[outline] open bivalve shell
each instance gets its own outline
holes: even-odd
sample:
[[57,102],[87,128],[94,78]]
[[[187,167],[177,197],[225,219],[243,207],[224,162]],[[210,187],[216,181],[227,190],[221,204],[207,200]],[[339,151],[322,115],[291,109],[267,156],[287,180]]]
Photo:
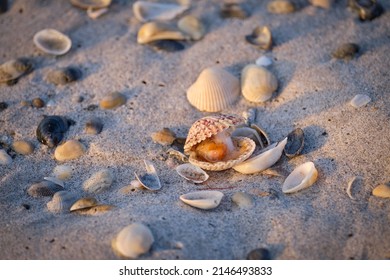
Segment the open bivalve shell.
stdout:
[[79,8],[84,9],[100,9],[108,7],[111,4],[112,0],[70,0],[71,4]]
[[0,83],[11,81],[16,79],[29,72],[32,68],[32,64],[30,60],[26,58],[18,58],[16,59],[10,60],[0,65]]
[[143,1],[136,1],[133,5],[133,12],[135,16],[138,20],[142,22],[146,22],[152,20],[156,20],[167,21],[173,19],[188,9],[189,7],[187,6],[168,3],[155,3]]
[[240,92],[240,82],[237,78],[225,70],[219,67],[211,67],[203,70],[196,81],[187,89],[187,98],[190,104],[201,111],[214,112],[218,112],[231,106],[239,98]]
[[186,40],[190,38],[174,26],[166,23],[160,22],[148,22],[141,26],[138,32],[137,39],[138,44],[145,44],[156,41],[161,40]]
[[270,146],[262,150],[258,155],[254,156],[243,162],[234,166],[233,165],[233,169],[243,174],[252,174],[264,171],[275,164],[280,158],[283,152],[285,146],[287,142],[287,137],[285,139]]
[[244,126],[246,127],[239,127],[234,130],[231,135],[233,137],[246,137],[252,139],[258,145],[262,148],[264,148],[263,142],[259,134],[255,129],[248,127]]
[[192,182],[195,183],[202,183],[206,181],[209,177],[209,175],[203,170],[197,166],[187,163],[186,164],[182,164],[176,167],[176,170],[179,175],[187,180]]
[[180,196],[180,200],[189,205],[197,208],[206,210],[215,208],[220,204],[221,200],[224,195],[222,192],[216,191],[195,191],[197,192],[193,192],[185,194]]
[[305,163],[300,165],[296,168],[293,171],[286,179],[282,187],[282,191],[285,193],[291,193],[296,192],[305,188],[309,187],[315,183],[317,179],[318,175],[318,172],[313,162],[307,162]]
[[33,41],[37,48],[48,54],[57,55],[62,55],[68,52],[72,45],[71,39],[67,36],[60,32],[54,29],[43,29],[34,35]]
[[147,160],[144,160],[145,165],[146,169],[146,173],[145,173],[141,175],[140,176],[135,173],[136,179],[141,183],[143,187],[152,191],[156,191],[162,188],[161,183],[158,176],[155,168],[151,162]]

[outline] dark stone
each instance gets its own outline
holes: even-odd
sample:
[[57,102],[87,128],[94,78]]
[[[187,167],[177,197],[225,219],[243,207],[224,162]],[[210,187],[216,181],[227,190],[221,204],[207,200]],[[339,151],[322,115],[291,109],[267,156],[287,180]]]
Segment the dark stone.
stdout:
[[248,254],[246,259],[249,260],[271,260],[271,258],[269,250],[264,248],[258,248],[253,250]]
[[152,48],[156,50],[160,50],[168,52],[174,52],[184,50],[185,46],[181,43],[177,41],[173,40],[159,40],[151,42],[148,45],[152,47]]

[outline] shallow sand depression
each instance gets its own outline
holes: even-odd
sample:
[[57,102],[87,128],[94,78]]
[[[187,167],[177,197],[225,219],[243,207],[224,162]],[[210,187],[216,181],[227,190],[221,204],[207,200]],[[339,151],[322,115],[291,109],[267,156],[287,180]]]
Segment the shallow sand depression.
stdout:
[[[7,104],[0,111],[0,147],[13,157],[11,164],[0,165],[0,259],[119,259],[110,244],[121,229],[133,223],[142,223],[150,229],[154,238],[153,247],[139,259],[246,259],[249,252],[257,248],[268,248],[271,259],[390,259],[390,199],[373,196],[372,191],[376,186],[390,181],[389,73],[390,65],[390,2],[379,1],[386,11],[372,21],[359,21],[356,14],[347,8],[347,0],[335,1],[330,9],[314,7],[303,0],[295,1],[297,11],[287,14],[272,14],[267,11],[268,1],[241,1],[250,12],[247,18],[221,18],[222,1],[193,1],[191,8],[184,13],[199,17],[206,26],[205,36],[200,41],[184,41],[184,50],[173,52],[156,51],[149,46],[137,44],[137,33],[142,24],[133,15],[132,6],[135,1],[113,1],[108,12],[95,20],[88,17],[85,11],[72,6],[69,1],[13,1],[9,2],[9,11],[0,14],[0,64],[21,57],[32,58],[34,71],[21,77],[15,85],[0,84],[0,101]],[[284,194],[281,189],[285,178],[261,174],[243,175],[232,169],[216,172],[208,171],[209,179],[201,184],[191,183],[176,173],[174,166],[180,162],[169,157],[167,151],[170,147],[152,142],[151,134],[166,127],[173,131],[177,137],[185,138],[195,120],[213,113],[200,112],[187,101],[186,92],[205,68],[219,65],[239,79],[242,69],[263,55],[270,57],[273,63],[268,68],[277,78],[279,86],[271,99],[263,103],[250,103],[242,97],[223,113],[240,115],[253,107],[256,112],[255,122],[267,132],[272,143],[281,140],[296,128],[302,128],[305,135],[305,145],[300,155],[289,160],[284,154],[275,166],[287,175],[304,162],[313,161],[318,171],[318,179],[311,187],[292,194]],[[53,169],[62,163],[73,167],[72,176],[63,184],[66,190],[79,197],[92,196],[101,203],[115,207],[99,215],[81,215],[74,213],[51,213],[47,207],[50,197],[35,198],[28,195],[27,190],[31,185],[52,174]],[[75,121],[65,134],[65,140],[76,139],[86,147],[85,153],[78,158],[64,163],[54,160],[54,150],[37,141],[36,130],[44,115],[60,115]],[[33,35],[44,28],[53,28],[67,35],[73,42],[69,52],[61,56],[48,55],[37,49],[33,42]],[[220,190],[224,195],[218,208],[207,210],[193,208],[179,200],[180,195],[199,190]],[[155,192],[146,189],[124,190],[139,173],[145,172],[144,159],[153,162],[163,187]],[[83,183],[101,169],[108,169],[115,180],[107,189],[92,195],[83,190]],[[70,66],[80,68],[82,79],[62,85],[54,85],[46,80],[50,70]],[[273,38],[273,47],[265,52],[244,39],[255,27],[264,25],[270,28]],[[350,60],[332,58],[332,52],[342,43],[356,43],[360,51]],[[119,92],[126,97],[125,104],[113,109],[99,108],[100,101],[111,92]],[[12,142],[25,139],[35,145],[34,153],[26,155],[16,154],[11,148]],[[96,116],[103,122],[103,130],[97,135],[85,133],[85,124]],[[236,192],[248,193],[254,201],[249,207],[240,207],[231,199]],[[372,100],[366,105],[357,109],[349,103],[358,94],[368,95]],[[37,108],[23,103],[39,97],[45,102],[45,107]],[[347,194],[348,182],[356,175],[357,179]],[[173,143],[172,148],[182,148],[181,144]],[[176,24],[181,16],[169,22]]]

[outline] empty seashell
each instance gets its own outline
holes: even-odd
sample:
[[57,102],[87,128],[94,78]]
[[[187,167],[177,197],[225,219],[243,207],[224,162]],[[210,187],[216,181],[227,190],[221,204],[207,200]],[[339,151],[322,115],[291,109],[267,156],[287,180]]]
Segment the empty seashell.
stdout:
[[240,92],[240,83],[237,78],[225,70],[219,67],[211,67],[203,70],[194,84],[191,85],[187,91],[187,98],[191,105],[201,111],[214,112],[218,112],[229,107],[239,98]]
[[273,92],[275,92],[278,86],[278,82],[276,78],[270,71],[263,67],[254,64],[250,64],[245,67],[242,71],[241,78],[241,90],[243,95],[248,101],[253,102],[264,102],[272,97]]
[[37,48],[48,54],[58,55],[62,55],[66,53],[71,49],[72,43],[69,37],[58,31],[54,29],[43,29],[34,35],[33,41]]
[[302,129],[301,128],[297,128],[288,134],[287,139],[287,143],[284,149],[284,152],[287,157],[291,158],[296,156],[300,154],[304,146],[304,133]]
[[232,197],[232,202],[233,202],[240,208],[250,208],[252,207],[254,203],[253,198],[251,195],[244,192],[236,192]]
[[193,40],[199,40],[204,36],[205,32],[205,27],[203,23],[196,17],[192,15],[188,15],[183,17],[178,21],[178,28],[185,33],[189,35],[189,37]]
[[346,192],[347,194],[350,198],[350,199],[354,200],[355,199],[352,195],[352,188],[355,184],[356,186],[356,181],[359,180],[359,181],[363,179],[362,178],[357,176],[355,176],[349,180],[347,186]]
[[65,85],[65,84],[73,82],[80,79],[82,75],[82,73],[80,69],[79,68],[70,66],[71,67],[67,67],[54,70],[51,71],[47,74],[46,79],[47,81],[56,85]]
[[264,148],[263,143],[258,133],[255,129],[248,127],[238,127],[232,132],[231,136],[234,137],[246,137],[252,139],[258,145],[262,148]]
[[79,158],[80,157],[86,152],[86,149],[84,145],[80,142],[76,140],[69,140],[64,143],[60,145],[55,149],[54,156],[57,161],[67,161]]
[[95,198],[89,197],[85,198],[82,198],[76,201],[70,208],[71,213],[73,211],[74,211],[86,208],[89,208],[93,206],[98,205],[98,201]]
[[275,0],[268,3],[267,8],[270,13],[277,14],[284,14],[291,13],[295,11],[295,7],[293,3],[287,0]]
[[59,185],[54,182],[46,180],[36,183],[32,185],[28,188],[27,192],[30,196],[35,197],[52,196],[57,192],[64,190],[63,186]]
[[206,181],[209,177],[209,175],[203,170],[197,166],[187,163],[188,164],[183,164],[176,167],[176,170],[179,175],[187,180],[192,182],[195,183],[202,183]]
[[167,152],[169,156],[171,156],[175,157],[181,161],[184,162],[188,162],[188,157],[184,154],[179,151],[176,150],[172,148],[169,148]]
[[54,177],[44,177],[44,180],[52,182],[58,185],[59,185],[64,188],[64,182],[58,178]]
[[92,8],[88,8],[87,11],[87,16],[92,19],[96,19],[98,18],[109,11],[109,9],[107,8],[100,8],[96,9]]
[[265,248],[258,248],[249,252],[246,258],[248,260],[271,260],[271,258],[269,250]]
[[133,11],[134,15],[138,20],[142,22],[146,22],[152,20],[156,20],[167,21],[173,19],[184,12],[190,7],[187,6],[168,3],[154,3],[143,1],[136,1],[133,5]]
[[0,65],[0,83],[2,83],[16,80],[17,79],[23,75],[31,71],[33,67],[32,62],[30,59],[26,58],[20,58],[16,59],[10,60]]
[[119,92],[114,91],[107,94],[102,98],[99,104],[99,106],[103,109],[114,109],[125,104],[126,102],[126,96],[123,94]]
[[385,184],[381,184],[379,185],[373,189],[372,194],[377,197],[386,198],[390,198],[390,186],[389,186]]
[[256,27],[250,35],[246,35],[246,41],[250,43],[251,44],[255,45],[264,50],[268,50],[271,48],[272,44],[272,35],[270,29],[266,26],[262,26],[264,27]]
[[111,205],[96,205],[94,206],[88,207],[72,211],[72,212],[83,215],[99,215],[111,210],[115,207]]
[[8,165],[12,163],[12,157],[9,155],[8,154],[4,149],[0,149],[0,165]]
[[152,233],[148,227],[140,223],[134,223],[123,228],[113,240],[112,243],[112,247],[115,253],[122,257],[135,259],[141,255],[147,253],[150,249],[154,241],[154,238]]
[[111,4],[112,0],[70,0],[71,4],[77,7],[84,9],[90,9],[88,8],[95,9],[99,9],[107,7]]
[[93,174],[89,179],[85,181],[83,185],[83,189],[88,192],[97,193],[98,193],[105,190],[111,186],[114,180],[114,176],[113,175],[109,169],[103,169]]
[[381,15],[384,11],[384,9],[380,3],[376,0],[349,0],[348,2],[348,6],[353,10],[358,13],[360,21],[372,20]]
[[257,131],[258,135],[259,135],[262,142],[263,147],[266,147],[270,145],[271,143],[271,142],[268,135],[263,128],[262,128],[258,125],[254,123],[253,123],[249,126],[252,128]]
[[24,140],[17,140],[19,141],[14,141],[12,144],[12,149],[19,154],[26,155],[32,154],[34,150],[34,146],[28,141]]
[[296,192],[305,188],[309,187],[315,183],[317,179],[318,173],[318,172],[313,162],[307,162],[305,163],[300,165],[296,168],[293,171],[286,179],[282,187],[282,191],[285,193],[291,193]]
[[364,106],[370,102],[371,100],[372,99],[368,96],[364,94],[358,94],[350,101],[350,105],[356,108],[359,108]]
[[37,137],[38,141],[47,146],[52,148],[58,145],[63,139],[66,132],[69,128],[71,121],[64,117],[60,116],[45,116],[41,121],[38,126],[36,132]]
[[139,176],[135,173],[136,178],[142,185],[144,187],[152,191],[156,191],[162,188],[161,183],[155,168],[151,162],[147,160],[144,160],[145,165],[146,169],[146,173],[143,174]]
[[236,18],[243,19],[247,18],[250,14],[249,13],[244,7],[242,4],[236,3],[225,3],[221,9],[220,14],[222,18]]
[[73,194],[67,191],[59,191],[54,194],[52,200],[47,203],[47,207],[50,212],[66,212],[70,210],[70,208],[77,199],[77,197]]
[[256,61],[255,64],[259,66],[266,67],[271,66],[273,62],[271,58],[268,57],[263,55],[264,56],[260,56]]
[[280,158],[283,152],[283,150],[287,142],[287,138],[286,138],[280,142],[274,144],[260,151],[260,154],[252,157],[245,161],[237,165],[233,166],[233,169],[241,173],[246,174],[250,174],[257,173],[263,171],[267,169],[276,163]]
[[193,192],[185,194],[180,196],[180,200],[189,205],[198,208],[207,210],[210,209],[216,208],[220,203],[223,196],[224,196],[222,192],[216,191],[195,191],[197,192]]
[[161,40],[186,40],[188,37],[177,28],[173,26],[166,23],[160,22],[148,22],[141,26],[138,32],[137,39],[138,44],[146,44],[154,41]]
[[159,131],[152,133],[151,137],[153,141],[162,145],[171,145],[174,141],[176,138],[175,134],[168,128],[164,128],[160,131]]

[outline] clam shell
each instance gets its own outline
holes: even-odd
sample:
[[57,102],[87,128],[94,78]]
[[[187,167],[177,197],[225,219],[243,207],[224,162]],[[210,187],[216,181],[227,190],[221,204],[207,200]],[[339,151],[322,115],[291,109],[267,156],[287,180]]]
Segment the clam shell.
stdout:
[[73,211],[74,211],[86,208],[90,208],[90,207],[98,205],[98,201],[95,198],[89,197],[85,198],[82,198],[76,201],[70,208],[71,213]]
[[311,186],[317,180],[318,172],[313,162],[307,162],[305,163],[300,165],[296,168],[293,171],[286,179],[282,187],[282,191],[285,193],[291,193],[296,192],[303,189]]
[[48,54],[57,55],[62,55],[66,53],[71,49],[72,43],[69,37],[58,31],[54,29],[43,29],[34,35],[33,41],[37,48],[44,52]]
[[56,85],[64,85],[78,80],[81,78],[82,74],[81,70],[79,68],[70,66],[71,67],[67,67],[54,70],[51,71],[47,74],[46,79],[47,81]]
[[216,191],[195,191],[197,192],[193,192],[185,194],[180,196],[180,200],[189,205],[200,209],[204,209],[206,210],[215,208],[220,204],[221,200],[224,195],[222,192]]
[[275,92],[278,86],[278,82],[276,78],[270,71],[263,67],[254,64],[250,64],[245,67],[242,71],[241,78],[241,90],[243,95],[248,101],[253,102],[264,102],[272,97],[273,92]]
[[234,137],[246,137],[251,139],[258,145],[262,148],[264,148],[263,143],[258,133],[255,129],[248,127],[238,127],[232,132],[231,136]]
[[8,165],[12,163],[12,161],[13,161],[11,156],[9,155],[8,154],[4,149],[0,149],[0,165]]
[[188,162],[188,157],[184,154],[179,151],[176,150],[172,148],[169,148],[167,152],[169,156],[171,156],[176,158],[183,162]]
[[189,37],[193,40],[200,40],[204,35],[206,31],[205,28],[204,24],[196,17],[192,15],[188,15],[183,17],[178,21],[178,28],[185,33],[189,35]]
[[237,78],[225,70],[219,67],[211,67],[203,70],[196,81],[187,89],[187,98],[190,104],[201,111],[214,112],[218,112],[231,106],[239,98],[240,92],[240,83]]
[[147,253],[150,249],[154,241],[154,238],[152,233],[148,227],[140,223],[134,223],[123,228],[112,241],[112,247],[115,253],[122,257],[135,259],[141,255]]
[[142,185],[144,187],[152,191],[156,191],[162,188],[161,183],[155,168],[151,162],[147,160],[144,160],[145,165],[146,169],[147,172],[139,176],[135,173],[136,178]]
[[38,183],[36,183],[32,185],[28,188],[27,192],[30,196],[35,197],[52,196],[57,192],[62,191],[64,190],[63,186],[62,186],[51,181],[45,180]]
[[247,18],[250,14],[249,13],[244,7],[242,4],[236,3],[225,3],[222,7],[220,13],[220,14],[222,18],[234,18],[243,19]]
[[89,207],[88,207],[72,211],[72,212],[83,215],[99,215],[111,210],[115,207],[114,206],[108,205],[97,205]]
[[149,22],[142,25],[138,32],[137,39],[138,44],[146,44],[154,41],[161,40],[186,40],[189,38],[185,34],[175,27],[169,24],[161,22]]
[[8,82],[17,79],[31,70],[33,66],[31,60],[26,58],[20,58],[16,59],[10,60],[0,65],[0,83]]
[[151,139],[152,137],[153,142],[163,145],[171,145],[174,141],[176,139],[176,135],[168,128],[163,128],[162,130],[155,132],[151,134]]
[[97,8],[99,9],[88,8],[87,11],[87,16],[92,19],[96,19],[98,18],[109,11],[109,9],[107,8]]
[[280,158],[283,152],[283,150],[287,142],[287,137],[285,139],[270,146],[260,151],[260,154],[256,155],[241,163],[234,166],[233,165],[233,169],[243,174],[250,174],[257,173],[263,171],[267,169],[276,163]]
[[70,208],[77,199],[77,197],[73,194],[67,191],[59,191],[54,194],[52,200],[47,203],[47,207],[50,212],[56,212],[54,213],[62,212],[66,212],[70,210]]
[[69,121],[65,117],[59,116],[45,116],[39,124],[37,128],[36,133],[38,141],[47,146],[52,148],[58,145],[63,139],[66,132],[69,128]]
[[372,194],[377,197],[386,198],[390,198],[390,186],[389,186],[386,184],[380,184],[373,189]]
[[270,2],[269,2],[267,6],[267,10],[271,13],[276,14],[284,14],[291,13],[295,11],[295,7],[293,3],[287,0],[274,0]]
[[256,27],[251,34],[246,36],[245,38],[248,43],[258,46],[260,49],[269,50],[272,46],[272,35],[270,30],[267,26],[263,26],[261,27]]
[[167,21],[173,19],[181,14],[189,8],[188,6],[179,5],[175,4],[167,3],[154,3],[143,1],[136,1],[133,5],[133,11],[134,15],[139,21],[144,22],[155,20]]
[[348,6],[358,14],[361,21],[372,20],[379,16],[385,11],[381,4],[376,0],[349,0],[348,2]]
[[73,140],[69,140],[62,144],[57,147],[54,152],[54,158],[58,161],[62,162],[63,161],[68,161],[76,159],[82,156],[86,151],[86,147],[80,142],[72,139]]
[[368,104],[371,100],[372,99],[368,96],[363,94],[358,94],[350,101],[350,105],[356,108],[359,108],[364,106]]
[[88,179],[84,182],[83,187],[84,190],[91,193],[98,193],[103,191],[109,188],[112,184],[114,180],[114,176],[113,175],[109,169],[103,169],[95,173]]
[[192,182],[195,183],[202,183],[206,181],[209,177],[209,176],[205,171],[198,167],[194,165],[187,163],[188,164],[183,164],[176,167],[176,170],[179,175],[187,180]]
[[258,135],[259,135],[262,142],[263,147],[266,147],[270,145],[271,143],[271,142],[268,135],[265,131],[265,130],[260,127],[259,125],[253,123],[249,126],[252,128],[257,131]]
[[79,8],[86,9],[92,8],[93,9],[99,9],[107,7],[111,4],[112,0],[70,0],[71,4]]
[[301,128],[297,128],[288,134],[287,139],[287,143],[284,149],[284,152],[287,157],[291,158],[296,156],[300,154],[304,146],[304,133],[302,129]]

